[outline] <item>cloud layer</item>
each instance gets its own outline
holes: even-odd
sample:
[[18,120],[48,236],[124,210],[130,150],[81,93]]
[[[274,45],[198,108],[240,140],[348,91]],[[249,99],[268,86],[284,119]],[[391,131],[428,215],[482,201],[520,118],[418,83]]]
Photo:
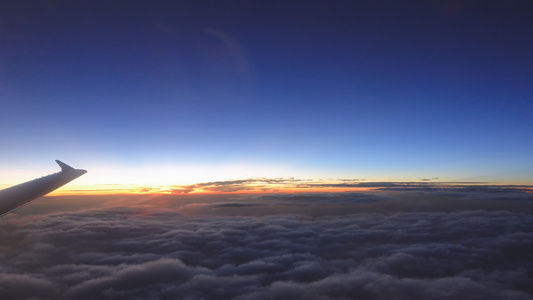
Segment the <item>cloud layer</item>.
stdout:
[[373,190],[410,191],[416,190],[423,191],[454,191],[467,192],[472,189],[479,191],[493,192],[493,190],[510,192],[514,193],[518,191],[529,192],[533,192],[533,186],[527,185],[518,186],[514,185],[503,186],[501,185],[492,185],[486,182],[444,182],[446,181],[435,182],[431,181],[439,179],[438,177],[430,179],[422,179],[412,182],[372,182],[365,179],[352,179],[322,180],[287,178],[266,178],[250,178],[238,180],[233,180],[206,182],[189,185],[173,185],[161,187],[144,187],[137,191],[140,193],[162,193],[179,195],[202,193],[276,193],[289,191],[302,193],[309,192],[352,192]]
[[[473,210],[448,212],[382,212],[347,214],[327,214],[315,216],[272,214],[261,216],[204,215],[186,216],[174,210],[148,210],[142,207],[110,207],[58,215],[36,216],[8,216],[0,225],[1,250],[0,255],[0,298],[5,299],[392,299],[533,299],[533,218],[528,214],[506,211]],[[246,202],[217,202],[209,204],[214,209],[240,209],[250,207],[277,206],[284,201],[302,201],[291,196],[286,199],[250,199]],[[345,205],[350,197],[337,195],[334,205]],[[316,205],[317,198],[304,198],[303,204]]]

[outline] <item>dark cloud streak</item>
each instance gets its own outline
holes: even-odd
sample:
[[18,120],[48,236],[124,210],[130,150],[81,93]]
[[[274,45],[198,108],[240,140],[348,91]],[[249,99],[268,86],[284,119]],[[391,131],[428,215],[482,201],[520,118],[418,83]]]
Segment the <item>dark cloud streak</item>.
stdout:
[[[338,189],[353,190],[362,189],[401,190],[409,191],[435,189],[449,190],[456,189],[477,189],[481,190],[492,189],[507,189],[516,191],[533,192],[533,186],[527,185],[496,185],[485,182],[433,182],[439,178],[424,178],[419,181],[413,182],[374,182],[363,179],[347,179],[329,180],[327,183],[321,180],[303,179],[292,178],[253,178],[234,180],[207,182],[181,186],[178,185],[165,187],[173,194],[186,194],[198,192],[227,193],[258,192],[281,192],[292,189],[297,189],[303,192],[306,189],[322,189],[326,191],[331,188]],[[146,188],[146,192],[152,191],[152,188]]]

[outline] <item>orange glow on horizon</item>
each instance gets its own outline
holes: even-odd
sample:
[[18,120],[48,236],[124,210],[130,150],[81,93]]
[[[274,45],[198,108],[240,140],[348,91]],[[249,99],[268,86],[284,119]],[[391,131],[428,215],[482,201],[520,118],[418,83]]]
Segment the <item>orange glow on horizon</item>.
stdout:
[[247,186],[242,188],[231,191],[217,190],[213,188],[208,188],[197,187],[191,188],[187,186],[182,187],[170,186],[162,187],[139,187],[119,188],[97,189],[83,188],[85,189],[60,189],[48,194],[52,196],[93,195],[211,195],[234,194],[259,194],[282,193],[292,194],[301,193],[329,193],[352,192],[369,192],[380,188],[378,187],[295,187],[274,186],[266,188],[262,187]]
[[[52,196],[95,195],[212,195],[235,194],[268,194],[285,193],[289,194],[304,193],[331,193],[354,192],[369,192],[391,187],[385,183],[381,185],[377,183],[373,187],[352,185],[354,186],[335,186],[339,182],[331,182],[329,186],[324,182],[308,181],[304,182],[296,181],[282,181],[278,182],[268,179],[260,179],[258,180],[241,180],[214,182],[188,185],[148,186],[126,185],[102,185],[65,187],[48,194]],[[433,187],[444,188],[461,186],[465,187],[472,186],[495,186],[494,184],[482,183],[477,184],[473,183],[455,183],[435,182]],[[513,189],[520,189],[527,193],[533,193],[533,186],[525,185],[496,185],[498,186]],[[417,182],[402,182],[406,185],[398,185],[407,189],[411,186],[416,187]]]

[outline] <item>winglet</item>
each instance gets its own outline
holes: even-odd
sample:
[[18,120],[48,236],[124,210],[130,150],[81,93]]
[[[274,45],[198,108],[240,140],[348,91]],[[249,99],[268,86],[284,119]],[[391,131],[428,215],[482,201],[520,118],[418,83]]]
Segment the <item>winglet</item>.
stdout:
[[61,171],[64,172],[69,171],[75,169],[70,166],[64,163],[59,160],[55,160],[57,164],[61,167]]

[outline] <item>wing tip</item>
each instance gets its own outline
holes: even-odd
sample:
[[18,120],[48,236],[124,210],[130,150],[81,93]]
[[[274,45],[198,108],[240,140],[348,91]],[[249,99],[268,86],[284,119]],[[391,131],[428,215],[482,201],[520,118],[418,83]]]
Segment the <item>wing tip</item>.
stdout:
[[69,171],[75,169],[70,166],[66,164],[59,160],[55,160],[57,164],[61,167],[61,171],[64,172]]

